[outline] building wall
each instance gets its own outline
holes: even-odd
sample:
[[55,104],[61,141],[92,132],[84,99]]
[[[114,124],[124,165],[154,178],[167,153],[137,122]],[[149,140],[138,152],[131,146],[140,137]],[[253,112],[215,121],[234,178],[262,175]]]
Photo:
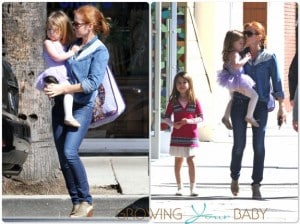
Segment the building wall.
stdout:
[[193,77],[193,81],[195,90],[196,97],[199,99],[205,115],[205,123],[199,126],[199,132],[200,140],[204,141],[208,141],[212,139],[213,113],[210,112],[214,110],[212,102],[213,94],[212,89],[214,85],[211,79],[211,73],[208,72],[208,66],[206,62],[202,56],[203,56],[206,47],[200,39],[198,29],[194,15],[195,4],[188,2],[186,10],[186,63],[185,67],[187,72]]
[[[222,51],[224,38],[227,31],[231,29],[243,30],[243,22],[242,3],[237,2],[233,3],[223,1],[225,2],[198,2],[194,3],[194,15],[197,27],[202,56],[210,81],[212,88],[212,95],[210,96],[207,92],[202,94],[200,99],[204,99],[201,102],[204,108],[205,115],[205,127],[204,131],[210,131],[210,138],[214,139],[221,135],[217,133],[224,131],[224,127],[220,122],[225,110],[227,103],[230,99],[229,90],[222,88],[216,83],[216,75],[218,70],[222,69],[223,64],[222,57]],[[200,136],[203,135],[200,127]],[[209,138],[204,140],[210,140]]]

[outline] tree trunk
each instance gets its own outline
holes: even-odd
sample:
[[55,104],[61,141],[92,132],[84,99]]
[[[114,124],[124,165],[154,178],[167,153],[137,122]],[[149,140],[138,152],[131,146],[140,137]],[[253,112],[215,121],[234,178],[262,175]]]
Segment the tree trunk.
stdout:
[[42,47],[45,36],[45,27],[47,15],[47,3],[38,3],[15,2],[11,3],[2,3],[2,20],[3,48],[4,58],[11,63],[19,84],[19,114],[25,115],[31,127],[32,143],[30,152],[19,178],[25,181],[31,181],[35,182],[49,180],[54,178],[59,167],[58,159],[53,140],[51,121],[51,106],[50,102],[43,92],[38,91],[34,86],[35,80],[39,73],[45,69],[44,61],[42,57]]

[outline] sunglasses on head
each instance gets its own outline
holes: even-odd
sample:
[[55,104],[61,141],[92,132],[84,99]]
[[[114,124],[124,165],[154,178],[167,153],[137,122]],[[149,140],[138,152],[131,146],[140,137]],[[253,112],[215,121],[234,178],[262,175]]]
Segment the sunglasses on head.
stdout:
[[257,32],[247,31],[243,31],[243,35],[247,37],[250,37],[254,35],[258,35],[258,33]]

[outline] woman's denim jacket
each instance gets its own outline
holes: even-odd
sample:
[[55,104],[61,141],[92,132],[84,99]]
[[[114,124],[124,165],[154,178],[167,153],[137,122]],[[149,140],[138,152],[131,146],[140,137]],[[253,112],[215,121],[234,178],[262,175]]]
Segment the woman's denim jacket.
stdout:
[[277,60],[275,54],[272,54],[265,49],[262,49],[259,54],[255,60],[249,60],[244,66],[245,74],[249,75],[255,82],[256,84],[254,87],[259,96],[259,101],[268,102],[270,93],[271,90],[273,96],[277,99],[279,97],[284,98],[284,93],[282,87],[282,83],[278,67]]
[[77,60],[76,59],[84,49],[88,48],[91,44],[97,40],[99,41],[97,36],[96,36],[89,42],[72,57],[67,60],[66,64],[68,71],[68,76],[69,74],[71,84],[81,83],[81,86],[84,92],[78,93],[74,93],[74,102],[80,104],[90,105],[92,106],[94,102],[95,97],[98,91],[96,91],[102,82],[106,69],[108,62],[109,57],[109,53],[107,49],[103,43],[92,53]]

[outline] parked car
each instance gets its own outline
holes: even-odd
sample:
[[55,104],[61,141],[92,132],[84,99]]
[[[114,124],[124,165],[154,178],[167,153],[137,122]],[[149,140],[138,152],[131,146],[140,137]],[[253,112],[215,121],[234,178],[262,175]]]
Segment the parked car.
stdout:
[[10,63],[2,59],[2,175],[8,177],[19,175],[22,170],[23,165],[27,158],[30,149],[31,139],[31,133],[29,124],[18,116],[19,92],[18,83],[14,73],[11,67]]

